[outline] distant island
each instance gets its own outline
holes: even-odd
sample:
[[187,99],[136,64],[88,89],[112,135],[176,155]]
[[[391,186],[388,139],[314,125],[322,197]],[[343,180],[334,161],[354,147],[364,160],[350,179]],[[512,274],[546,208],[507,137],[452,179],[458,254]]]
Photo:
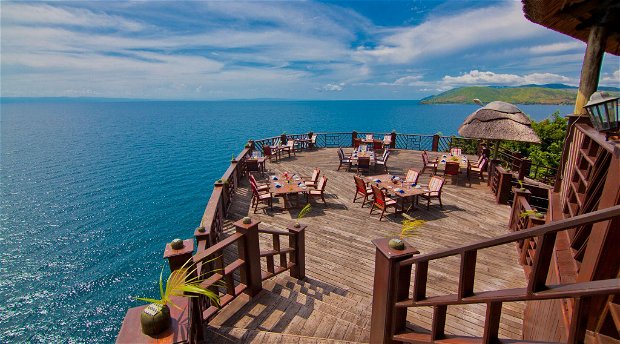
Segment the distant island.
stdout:
[[[536,104],[559,105],[567,105],[574,104],[577,91],[577,87],[561,84],[549,84],[545,85],[528,85],[512,87],[498,86],[473,86],[457,88],[432,96],[421,99],[421,103],[426,104],[456,104],[473,103],[473,99],[477,98],[486,103],[497,100],[518,104]],[[600,87],[599,91],[606,91],[617,96],[620,94],[620,88],[612,87]]]

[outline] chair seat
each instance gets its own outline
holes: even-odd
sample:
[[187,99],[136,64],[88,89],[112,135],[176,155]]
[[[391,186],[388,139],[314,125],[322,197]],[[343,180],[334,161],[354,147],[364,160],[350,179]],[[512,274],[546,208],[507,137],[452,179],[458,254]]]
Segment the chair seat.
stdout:
[[271,194],[269,193],[263,193],[265,194],[260,194],[258,195],[259,199],[267,199],[271,198]]
[[268,185],[257,185],[257,191],[264,191],[269,189],[271,187]]
[[427,162],[426,167],[435,167],[439,164],[435,163],[428,163]]
[[425,194],[421,194],[419,195],[425,198],[430,197],[436,197],[440,194],[438,192],[434,191],[433,192],[429,192]]
[[385,200],[385,204],[388,205],[396,204],[397,203],[396,200],[392,199],[388,197],[386,197]]
[[306,186],[316,186],[317,184],[317,182],[310,181],[306,181],[304,182]]
[[477,167],[471,167],[470,170],[476,172],[481,172],[481,168]]
[[351,159],[345,158],[341,160],[343,161],[341,162],[346,163],[351,163],[352,161]]
[[320,195],[322,194],[321,190],[309,190],[309,194],[314,195]]

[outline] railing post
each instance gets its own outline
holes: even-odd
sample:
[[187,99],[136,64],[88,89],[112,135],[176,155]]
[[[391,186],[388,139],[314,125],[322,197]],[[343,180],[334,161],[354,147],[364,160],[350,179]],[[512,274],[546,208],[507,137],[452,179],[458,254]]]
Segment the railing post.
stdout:
[[390,147],[391,149],[395,149],[396,147],[396,139],[397,133],[394,131],[392,131],[390,135],[391,135],[391,140]]
[[245,283],[247,287],[245,293],[251,296],[258,294],[262,289],[262,284],[260,260],[260,254],[258,230],[258,225],[260,222],[253,219],[247,225],[242,219],[235,222],[236,232],[242,234],[243,238],[238,241],[238,245],[239,257],[244,260],[245,264],[241,269],[240,278],[241,276],[241,283]]
[[288,232],[296,234],[293,236],[289,236],[289,246],[295,249],[294,253],[291,254],[290,261],[295,264],[290,270],[290,276],[300,280],[305,278],[305,229],[308,227],[305,225],[300,225],[300,227],[291,226],[287,228]]
[[206,248],[210,247],[213,243],[210,239],[210,231],[207,231],[205,227],[201,226],[195,229],[194,236],[197,246],[199,246],[202,241],[206,242],[205,248]]
[[165,249],[163,257],[168,260],[169,265],[171,272],[175,271],[181,268],[192,256],[194,248],[194,239],[187,239],[183,241],[183,245],[181,248],[177,249],[172,248],[172,244],[167,242]]
[[520,165],[518,171],[518,179],[523,181],[525,177],[529,175],[531,167],[532,161],[526,158],[524,158],[520,160]]
[[509,220],[509,228],[511,231],[515,231],[515,225],[520,215],[516,213],[520,210],[518,198],[523,197],[529,204],[530,195],[531,197],[531,192],[526,189],[522,190],[519,188],[515,188],[513,191],[514,195],[513,199],[513,203],[511,209],[511,214]]
[[357,131],[352,131],[352,136],[351,147],[354,147],[355,145],[355,140],[357,137],[357,133],[358,135]]
[[409,290],[411,279],[411,265],[401,267],[400,262],[411,257],[420,252],[405,242],[405,250],[397,250],[393,249],[388,246],[389,239],[374,239],[372,242],[376,247],[375,265],[372,308],[370,342],[373,343],[392,343],[392,338],[395,333],[405,330],[407,308],[395,308],[395,303],[408,298]]
[[498,169],[500,176],[498,188],[497,187],[496,202],[499,204],[507,204],[512,186],[512,173],[502,169]]
[[433,136],[432,147],[432,151],[436,152],[438,151],[439,143],[440,136],[438,134],[434,134]]

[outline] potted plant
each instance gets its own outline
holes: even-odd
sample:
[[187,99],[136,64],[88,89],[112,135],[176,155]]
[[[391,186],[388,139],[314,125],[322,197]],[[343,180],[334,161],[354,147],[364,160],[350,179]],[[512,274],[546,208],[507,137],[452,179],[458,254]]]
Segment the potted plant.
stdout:
[[527,189],[525,188],[522,180],[517,180],[517,182],[519,185],[519,186],[518,190],[521,191],[526,191]]
[[300,222],[298,221],[301,219],[311,211],[311,207],[312,208],[310,203],[307,204],[301,209],[297,217],[297,220],[294,225],[295,228],[300,228],[301,226]]
[[168,278],[165,285],[163,283],[163,266],[160,273],[159,284],[160,298],[156,299],[137,297],[136,299],[150,303],[141,314],[141,320],[142,332],[147,335],[152,336],[156,335],[168,329],[171,323],[169,304],[180,309],[180,307],[173,303],[171,298],[174,296],[193,297],[197,297],[197,294],[206,296],[213,303],[219,306],[219,296],[216,292],[200,287],[198,277],[195,275],[196,271],[195,267],[189,267],[192,261],[191,257],[181,268],[172,272]]
[[403,213],[403,217],[406,219],[402,221],[401,231],[398,238],[394,238],[389,241],[388,244],[389,247],[396,250],[404,250],[405,246],[403,239],[414,236],[416,233],[417,229],[426,222],[423,220],[416,219],[408,215]]
[[540,219],[544,218],[544,214],[534,209],[530,209],[532,210],[527,210],[525,211],[520,213],[519,216],[520,218],[524,218],[530,216]]

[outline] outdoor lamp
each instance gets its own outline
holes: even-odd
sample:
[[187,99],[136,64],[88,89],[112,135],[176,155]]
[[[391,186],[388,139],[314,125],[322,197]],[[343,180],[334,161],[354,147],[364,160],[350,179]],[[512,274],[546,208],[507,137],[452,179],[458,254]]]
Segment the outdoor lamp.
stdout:
[[609,136],[609,132],[613,132],[617,131],[619,126],[618,97],[613,97],[604,92],[594,92],[591,96],[587,104],[584,106],[588,113],[593,125],[598,131],[607,132],[607,136]]

